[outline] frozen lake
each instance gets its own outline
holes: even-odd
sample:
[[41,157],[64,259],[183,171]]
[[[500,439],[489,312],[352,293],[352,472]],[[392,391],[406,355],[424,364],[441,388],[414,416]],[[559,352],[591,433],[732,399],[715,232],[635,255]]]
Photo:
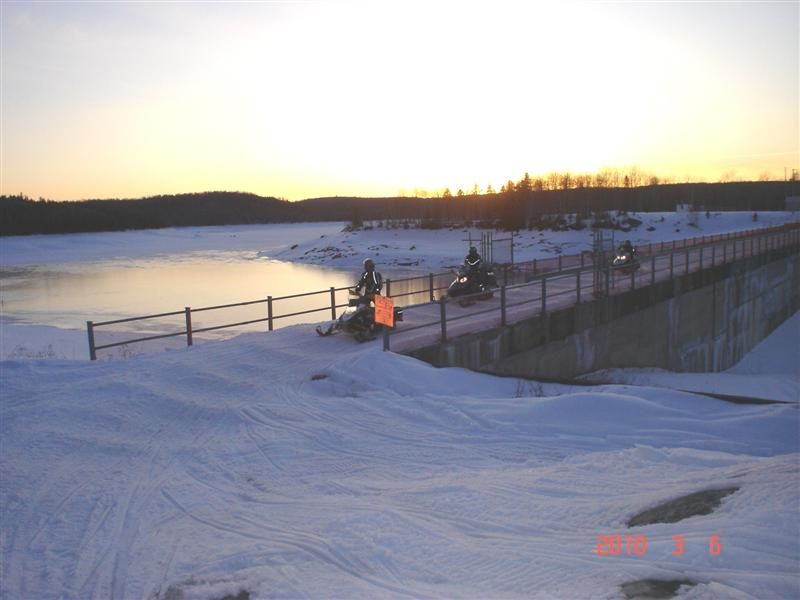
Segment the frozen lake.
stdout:
[[[19,267],[6,267],[0,273],[0,295],[3,317],[30,324],[47,325],[68,329],[83,328],[88,320],[101,321],[176,311],[188,306],[199,308],[288,295],[351,285],[357,277],[355,273],[312,265],[294,264],[260,257],[252,252],[196,252],[149,258],[60,263]],[[266,316],[264,303],[251,306],[209,312],[204,325],[213,325],[212,321],[233,322]],[[330,295],[318,296],[275,304],[277,314],[330,305]],[[163,329],[164,321],[119,324],[116,329]],[[326,313],[320,313],[319,320],[327,318]],[[276,324],[283,325],[288,319]]]

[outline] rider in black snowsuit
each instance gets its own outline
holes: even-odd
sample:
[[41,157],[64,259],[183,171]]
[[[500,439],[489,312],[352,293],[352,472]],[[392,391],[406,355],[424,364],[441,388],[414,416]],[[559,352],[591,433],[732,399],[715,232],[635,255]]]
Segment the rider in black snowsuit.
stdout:
[[479,284],[483,283],[481,273],[482,259],[475,246],[471,246],[467,255],[464,261],[464,266],[468,277],[474,277]]
[[620,247],[621,253],[629,253],[631,256],[631,258],[635,257],[636,251],[632,244],[630,240],[625,240]]
[[363,263],[364,270],[358,282],[355,287],[355,291],[359,293],[363,287],[365,293],[359,301],[359,304],[369,304],[375,293],[380,293],[382,289],[382,276],[379,272],[375,271],[375,265],[373,259],[365,259]]
[[360,293],[363,287],[365,293],[359,297],[358,304],[359,310],[366,306],[367,310],[362,317],[371,332],[375,329],[374,314],[370,308],[370,304],[374,299],[375,294],[379,294],[382,289],[382,276],[379,272],[375,271],[375,265],[373,259],[364,259],[363,264],[364,271],[355,287],[356,293]]

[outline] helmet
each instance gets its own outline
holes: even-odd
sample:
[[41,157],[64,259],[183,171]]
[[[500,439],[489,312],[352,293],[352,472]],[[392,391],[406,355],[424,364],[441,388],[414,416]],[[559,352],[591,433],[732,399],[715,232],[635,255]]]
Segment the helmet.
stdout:
[[471,246],[469,249],[469,253],[471,254],[475,254],[477,253],[477,249],[475,246]]
[[363,266],[364,270],[369,270],[370,268],[374,269],[374,262],[372,259],[368,258],[363,261]]

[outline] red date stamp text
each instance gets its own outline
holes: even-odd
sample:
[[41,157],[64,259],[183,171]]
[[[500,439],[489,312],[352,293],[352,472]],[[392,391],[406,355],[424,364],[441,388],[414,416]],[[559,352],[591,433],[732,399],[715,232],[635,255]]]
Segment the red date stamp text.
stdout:
[[[642,535],[599,535],[596,547],[597,556],[633,555],[647,555],[647,537]],[[716,556],[722,553],[722,544],[720,535],[713,535],[709,537],[708,548],[709,554]],[[672,555],[679,556],[683,554],[686,546],[684,535],[673,535],[672,539],[674,544]]]

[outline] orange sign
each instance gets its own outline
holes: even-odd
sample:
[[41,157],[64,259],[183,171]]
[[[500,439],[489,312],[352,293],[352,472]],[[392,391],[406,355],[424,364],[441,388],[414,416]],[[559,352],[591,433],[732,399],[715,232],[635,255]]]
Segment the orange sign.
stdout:
[[392,299],[376,294],[374,299],[375,305],[375,322],[394,328],[394,308]]

